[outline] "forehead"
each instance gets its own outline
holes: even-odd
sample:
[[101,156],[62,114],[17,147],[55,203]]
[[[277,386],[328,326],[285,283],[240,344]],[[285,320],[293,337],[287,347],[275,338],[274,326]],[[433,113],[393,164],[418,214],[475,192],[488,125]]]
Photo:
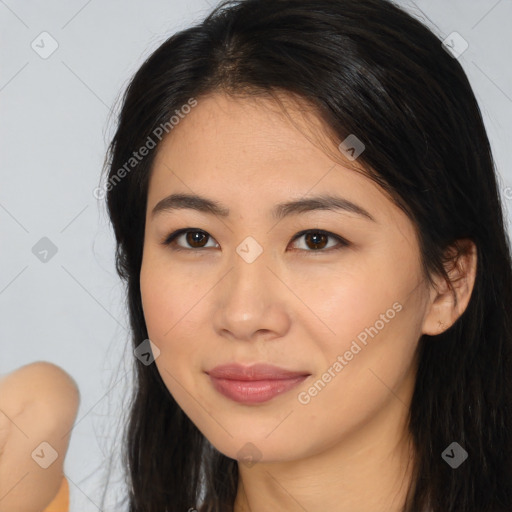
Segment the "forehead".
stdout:
[[151,175],[148,200],[148,210],[165,195],[174,192],[214,197],[234,210],[252,209],[256,206],[269,205],[294,198],[330,193],[342,194],[346,199],[368,205],[367,210],[373,210],[376,217],[384,212],[393,213],[397,208],[382,190],[370,179],[354,169],[358,162],[348,162],[328,135],[328,131],[318,118],[294,99],[282,97],[288,116],[272,98],[235,98],[222,94],[214,94],[197,100],[197,104],[169,133],[160,144]]
[[[252,97],[235,97],[220,93],[214,93],[198,99],[197,104],[172,130],[159,147],[159,153],[181,146],[186,150],[208,147],[216,160],[225,156],[225,160],[234,155],[254,159],[256,151],[261,162],[278,158],[293,161],[305,156],[316,156],[323,151],[318,147],[319,143],[329,146],[334,146],[326,137],[327,128],[303,100],[278,94],[280,105],[273,98],[256,96]],[[244,162],[239,162],[238,168],[244,168]],[[341,153],[336,148],[335,153],[341,158]],[[212,151],[218,147],[220,151]]]

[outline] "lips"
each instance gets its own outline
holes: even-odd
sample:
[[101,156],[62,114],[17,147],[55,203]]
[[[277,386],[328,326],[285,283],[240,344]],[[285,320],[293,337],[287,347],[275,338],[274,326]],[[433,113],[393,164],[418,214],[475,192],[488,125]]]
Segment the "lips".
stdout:
[[257,364],[248,367],[236,364],[229,364],[216,367],[206,372],[209,376],[213,387],[222,395],[236,402],[249,405],[268,401],[278,395],[285,393],[304,381],[311,374],[307,372],[287,370],[276,366],[265,364]]
[[237,364],[227,364],[218,366],[207,372],[210,376],[216,378],[244,381],[267,380],[279,380],[290,379],[298,377],[311,375],[306,371],[293,371],[284,369],[273,365],[265,364],[255,364],[251,366],[244,366]]

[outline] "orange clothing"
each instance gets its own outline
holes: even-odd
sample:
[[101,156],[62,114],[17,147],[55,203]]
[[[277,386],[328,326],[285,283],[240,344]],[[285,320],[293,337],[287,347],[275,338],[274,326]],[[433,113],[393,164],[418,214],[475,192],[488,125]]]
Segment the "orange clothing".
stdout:
[[56,495],[50,504],[45,508],[43,512],[69,512],[69,486],[66,478],[63,477],[61,485]]

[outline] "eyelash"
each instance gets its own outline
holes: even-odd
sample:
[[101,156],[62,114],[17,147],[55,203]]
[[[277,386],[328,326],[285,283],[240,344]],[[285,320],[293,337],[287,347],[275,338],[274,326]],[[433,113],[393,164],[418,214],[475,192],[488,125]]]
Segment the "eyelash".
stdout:
[[[314,250],[298,249],[298,251],[302,251],[308,253],[327,253],[345,248],[352,244],[340,236],[324,230],[318,229],[310,229],[308,230],[304,230],[296,234],[292,241],[292,243],[304,235],[311,233],[324,235],[330,238],[334,238],[340,245],[327,249],[320,249]],[[210,239],[214,239],[208,233],[200,229],[188,228],[183,228],[170,233],[161,243],[165,246],[172,246],[172,250],[177,251],[190,251],[197,252],[212,248],[187,248],[179,247],[176,243],[176,238],[182,234],[185,234],[189,232],[194,233],[203,233]]]

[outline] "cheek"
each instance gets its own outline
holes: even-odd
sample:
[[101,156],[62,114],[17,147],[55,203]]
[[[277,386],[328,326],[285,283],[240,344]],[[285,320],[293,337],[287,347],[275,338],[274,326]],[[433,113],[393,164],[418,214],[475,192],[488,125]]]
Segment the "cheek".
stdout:
[[194,281],[194,276],[185,273],[170,269],[155,258],[149,258],[142,264],[140,276],[141,300],[146,324],[150,338],[159,341],[162,345],[161,349],[165,348],[180,331],[185,332],[187,328],[192,329],[191,322],[194,326],[198,322],[193,322],[195,310],[199,304],[199,299],[202,293]]
[[[332,278],[310,289],[311,282],[319,283],[309,277],[296,287],[297,295],[304,297],[308,312],[296,311],[301,319],[297,320],[307,331],[305,339],[309,340],[304,352],[321,355],[318,359],[319,377],[330,368],[335,377],[330,379],[326,387],[332,389],[342,389],[351,396],[360,396],[366,392],[370,395],[378,395],[379,389],[387,392],[379,378],[393,386],[402,379],[409,370],[420,333],[422,313],[421,290],[417,285],[420,279],[417,268],[402,263],[401,267],[393,260],[384,265],[381,260],[378,265],[361,263],[362,267],[341,273],[332,273]],[[324,393],[325,400],[330,393]]]
[[175,386],[172,378],[161,369],[166,369],[181,381],[202,368],[194,368],[202,359],[201,355],[204,350],[204,337],[198,332],[205,327],[209,297],[204,294],[214,285],[199,279],[195,273],[175,265],[171,269],[168,262],[148,257],[143,263],[140,274],[141,302],[149,338],[160,349],[160,355],[156,361],[163,379],[171,391]]
[[332,339],[336,339],[342,348],[356,338],[363,342],[370,337],[370,332],[380,338],[398,326],[411,309],[418,309],[420,305],[414,302],[414,307],[407,305],[420,291],[418,284],[421,280],[419,267],[412,254],[402,253],[402,257],[391,249],[387,251],[379,248],[379,258],[373,257],[370,252],[366,258],[360,257],[353,266],[342,272],[333,272],[328,280],[324,280],[324,286],[318,289],[311,299],[312,308],[330,329]]
[[182,275],[159,269],[158,265],[142,264],[140,278],[141,297],[144,315],[149,338],[160,350],[159,356],[154,360],[162,379],[173,398],[184,410],[190,410],[194,405],[191,401],[190,391],[195,393],[194,388],[192,365],[199,360],[198,355],[200,351],[200,340],[196,334],[198,324],[193,315],[199,305],[197,296],[200,292],[190,285],[190,281]]
[[[412,363],[417,344],[415,338],[418,329],[415,309],[407,302],[386,315],[387,301],[383,300],[384,307],[377,307],[373,310],[363,309],[364,313],[351,317],[352,310],[349,308],[332,321],[337,336],[316,336],[316,347],[311,349],[312,354],[321,347],[322,355],[321,364],[317,365],[318,372],[308,386],[298,389],[295,403],[308,425],[308,430],[322,432],[322,443],[334,442],[340,436],[357,429],[391,402],[399,400],[395,405],[407,404],[410,388],[411,376]],[[384,314],[385,321],[379,318],[380,313]]]
[[310,272],[299,280],[295,275],[294,291],[304,305],[296,308],[296,321],[308,329],[308,337],[313,340],[323,339],[326,346],[345,351],[352,340],[376,322],[382,314],[394,317],[396,313],[392,305],[399,300],[407,286],[403,274],[394,275],[391,271],[383,272],[382,267],[361,261],[356,265],[341,272],[337,269],[327,269],[314,275]]
[[157,346],[160,352],[155,362],[163,380],[172,394],[174,386],[174,380],[171,375],[179,379],[183,378],[175,373],[180,369],[180,363],[186,356],[186,344],[177,342],[176,332],[184,321],[179,318],[183,317],[182,308],[176,290],[179,289],[180,283],[173,282],[168,273],[159,272],[157,265],[143,264],[140,277],[141,298],[143,311],[149,339]]

